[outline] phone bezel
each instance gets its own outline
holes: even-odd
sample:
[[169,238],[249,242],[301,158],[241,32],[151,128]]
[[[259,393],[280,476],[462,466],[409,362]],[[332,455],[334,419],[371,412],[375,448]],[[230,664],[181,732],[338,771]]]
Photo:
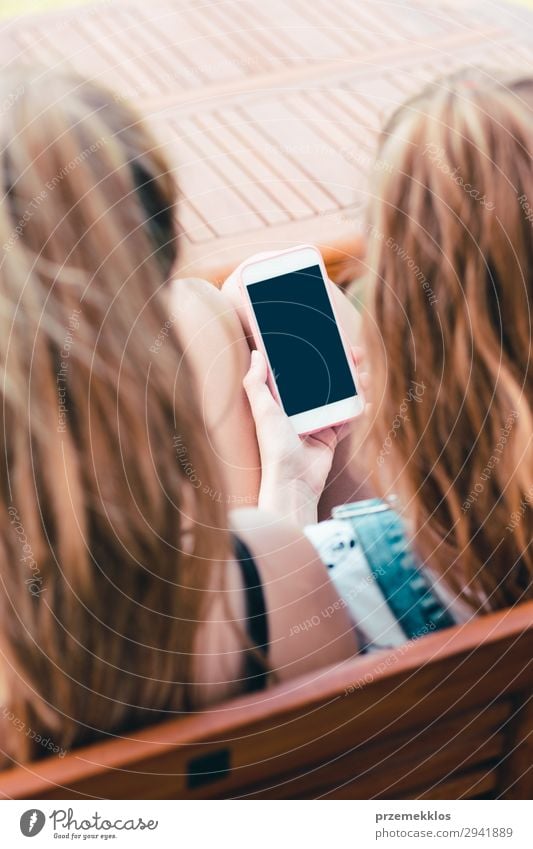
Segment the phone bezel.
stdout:
[[295,271],[318,265],[321,271],[323,282],[339,332],[345,355],[354,383],[357,394],[344,399],[290,416],[289,418],[298,435],[305,435],[332,426],[341,424],[358,416],[364,410],[364,400],[360,392],[357,376],[347,341],[340,325],[331,292],[331,284],[328,278],[321,253],[316,247],[304,245],[244,263],[241,268],[240,279],[246,294],[246,302],[253,334],[257,347],[261,350],[267,361],[269,372],[269,385],[279,404],[283,407],[270,362],[255,315],[248,288],[256,283]]

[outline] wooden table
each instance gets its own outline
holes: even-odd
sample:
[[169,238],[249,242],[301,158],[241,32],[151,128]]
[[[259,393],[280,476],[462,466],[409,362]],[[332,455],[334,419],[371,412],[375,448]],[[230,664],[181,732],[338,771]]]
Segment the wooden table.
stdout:
[[362,256],[369,175],[379,127],[392,110],[427,81],[465,65],[533,71],[530,31],[517,18],[528,14],[515,8],[504,14],[480,2],[432,2],[368,0],[283,0],[232,0],[173,2],[166,0],[117,0],[51,14],[31,16],[4,24],[0,32],[0,54],[4,67],[14,62],[71,67],[113,88],[119,96],[131,98],[151,123],[166,149],[181,190],[178,213],[183,232],[182,273],[205,276],[217,282],[250,252],[312,241],[321,247],[333,276],[340,281],[353,273]]

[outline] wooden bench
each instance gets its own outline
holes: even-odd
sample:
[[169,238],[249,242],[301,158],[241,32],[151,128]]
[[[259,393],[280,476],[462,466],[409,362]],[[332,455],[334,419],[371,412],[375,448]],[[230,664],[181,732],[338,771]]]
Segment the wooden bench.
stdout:
[[359,658],[252,696],[242,697],[211,711],[166,722],[121,738],[109,739],[68,754],[5,771],[0,777],[0,798],[317,798],[530,798],[533,787],[533,707],[532,694],[533,601],[512,610],[486,616],[464,626],[429,635],[396,650]]

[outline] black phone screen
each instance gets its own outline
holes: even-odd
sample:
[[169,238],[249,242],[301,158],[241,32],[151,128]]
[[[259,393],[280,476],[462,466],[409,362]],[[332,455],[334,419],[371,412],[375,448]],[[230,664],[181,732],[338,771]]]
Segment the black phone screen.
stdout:
[[247,289],[273,372],[285,412],[290,416],[355,396],[356,389],[319,265],[317,265],[284,274],[248,285]]

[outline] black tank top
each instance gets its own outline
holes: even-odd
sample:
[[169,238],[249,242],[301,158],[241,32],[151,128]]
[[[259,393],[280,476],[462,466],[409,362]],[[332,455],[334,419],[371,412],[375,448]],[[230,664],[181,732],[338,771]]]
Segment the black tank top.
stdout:
[[253,650],[247,650],[245,675],[246,679],[246,692],[252,692],[262,690],[266,686],[268,674],[267,662],[269,646],[269,638],[268,621],[263,588],[257,567],[252,555],[248,548],[239,538],[235,537],[234,542],[235,554],[240,570],[244,587],[247,624],[247,631],[253,646]]

